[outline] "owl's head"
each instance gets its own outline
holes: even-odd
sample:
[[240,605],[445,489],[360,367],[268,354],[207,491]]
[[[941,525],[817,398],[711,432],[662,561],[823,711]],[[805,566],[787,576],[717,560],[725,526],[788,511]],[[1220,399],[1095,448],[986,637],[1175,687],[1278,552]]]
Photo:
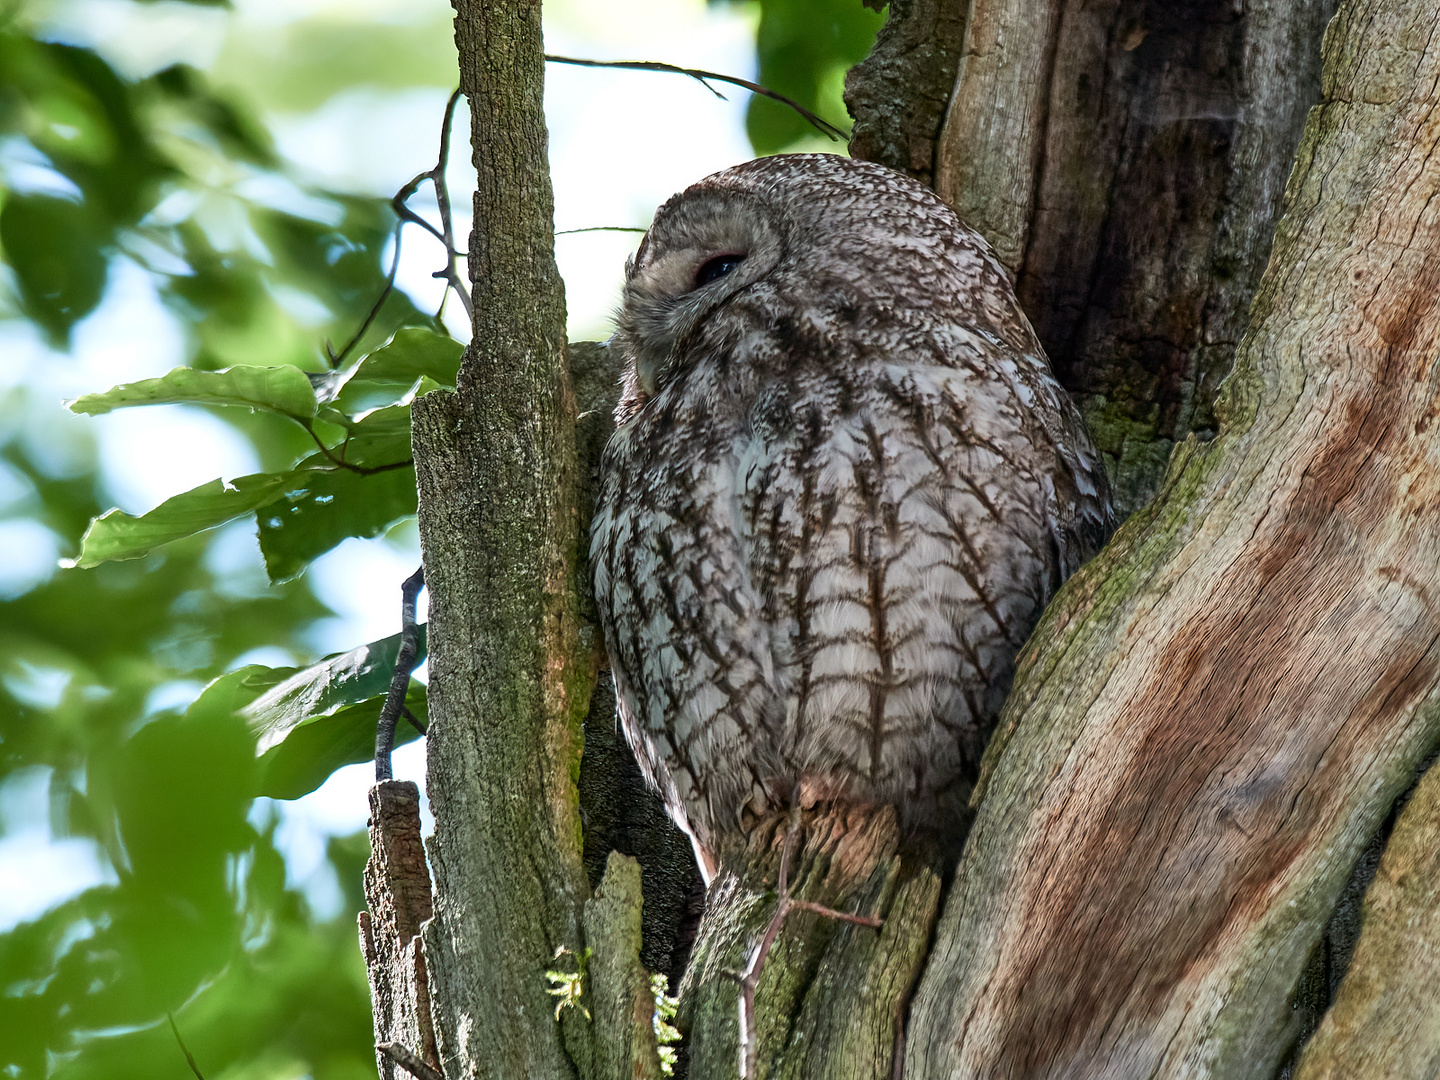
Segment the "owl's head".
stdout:
[[734,349],[744,321],[720,317],[727,308],[750,307],[755,314],[823,322],[826,311],[843,311],[847,320],[865,319],[871,326],[894,322],[919,323],[965,307],[986,330],[1022,319],[1006,288],[994,288],[1005,276],[989,247],[928,189],[909,177],[872,163],[818,153],[765,157],[709,176],[661,205],[628,270],[615,342],[631,365],[632,390],[641,402],[657,393],[688,358],[704,355],[707,334],[710,349]]
[[616,343],[632,362],[639,390],[646,397],[654,395],[697,328],[715,311],[740,292],[767,277],[782,260],[786,246],[785,230],[773,204],[762,193],[721,183],[713,177],[671,198],[659,209],[636,254],[627,263],[622,307],[617,316]]

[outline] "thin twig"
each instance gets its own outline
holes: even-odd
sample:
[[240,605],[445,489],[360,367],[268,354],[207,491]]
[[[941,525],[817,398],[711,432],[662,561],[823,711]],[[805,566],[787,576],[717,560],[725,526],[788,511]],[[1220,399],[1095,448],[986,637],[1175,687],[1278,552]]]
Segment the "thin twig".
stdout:
[[205,1080],[203,1075],[195,1059],[182,1039],[172,1014],[167,1011],[166,1015],[174,1037],[197,1080]]
[[428,1064],[416,1054],[401,1044],[393,1042],[376,1043],[376,1049],[388,1059],[420,1080],[445,1080],[442,1073]]
[[602,231],[621,232],[634,232],[643,233],[649,230],[643,227],[598,226],[563,230],[555,232],[555,236]]
[[402,704],[400,710],[400,715],[404,717],[415,729],[422,737],[428,733],[428,725],[418,719],[408,707]]
[[[392,209],[402,221],[419,225],[442,243],[446,251],[446,268],[431,274],[435,278],[444,280],[459,297],[469,318],[473,319],[473,309],[470,295],[458,271],[458,260],[461,256],[454,242],[452,212],[445,173],[448,162],[454,115],[462,92],[457,89],[451,95],[447,103],[443,122],[437,163],[433,168],[416,176],[396,193],[391,201]],[[408,201],[427,179],[434,189],[441,225],[439,229],[409,208]]]
[[713,72],[652,61],[608,61],[574,58],[547,54],[544,59],[549,62],[584,67],[625,69],[680,74],[698,81],[719,98],[724,99],[724,95],[709,84],[711,80],[741,87],[752,93],[772,99],[792,109],[829,138],[835,141],[848,141],[848,133],[791,99],[752,81]]
[[332,369],[338,369],[376,319],[383,305],[393,291],[400,259],[403,223],[397,223],[393,237],[393,254],[385,285],[359,327],[338,353],[333,352],[329,340],[325,344],[326,353]]
[[806,911],[829,918],[871,928],[878,929],[883,926],[883,920],[877,917],[857,915],[839,911],[811,901],[792,899],[789,902],[789,910],[797,910]]
[[473,313],[470,296],[459,277],[457,263],[459,255],[454,239],[451,207],[446,176],[454,114],[461,96],[461,90],[457,88],[448,100],[442,130],[439,154],[433,177],[438,211],[441,217],[443,237],[448,259],[445,278],[460,297],[468,317],[473,321]]
[[327,446],[315,431],[309,419],[293,416],[289,417],[299,424],[316,444],[323,456],[339,469],[347,470],[363,476],[373,475],[413,465],[413,458],[378,466],[362,466],[347,461],[341,456],[336,455],[333,448]]
[[392,779],[391,755],[393,748],[395,730],[418,656],[418,629],[416,621],[416,610],[418,594],[424,585],[424,570],[422,565],[402,585],[402,630],[395,668],[385,702],[382,707],[377,726],[375,758],[376,782]]

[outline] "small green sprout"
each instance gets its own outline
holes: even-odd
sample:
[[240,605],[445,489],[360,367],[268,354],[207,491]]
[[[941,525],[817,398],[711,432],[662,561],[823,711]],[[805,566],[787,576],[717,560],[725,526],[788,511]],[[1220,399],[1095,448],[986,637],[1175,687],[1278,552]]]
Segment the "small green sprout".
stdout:
[[676,1052],[672,1045],[681,1039],[680,1032],[670,1022],[676,1015],[679,999],[668,995],[668,978],[662,974],[656,974],[651,977],[650,987],[655,1003],[653,1025],[663,1076],[673,1076],[677,1059]]
[[552,985],[546,992],[558,999],[555,1011],[555,1017],[558,1022],[563,1009],[568,1006],[577,1008],[589,1021],[592,1014],[579,1002],[583,992],[583,982],[586,972],[586,966],[593,950],[588,947],[578,954],[562,945],[556,951],[554,958],[557,962],[564,954],[575,957],[577,970],[571,973],[553,969],[545,971],[545,977]]

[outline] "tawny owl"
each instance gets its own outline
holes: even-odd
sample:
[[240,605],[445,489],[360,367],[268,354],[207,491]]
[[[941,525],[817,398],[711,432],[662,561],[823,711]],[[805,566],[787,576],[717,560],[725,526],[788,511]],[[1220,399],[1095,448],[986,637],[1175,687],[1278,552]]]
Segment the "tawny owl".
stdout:
[[761,159],[710,176],[662,205],[629,267],[615,341],[627,361],[616,431],[604,453],[590,548],[597,596],[625,730],[640,763],[703,853],[741,828],[748,815],[787,806],[793,798],[895,804],[912,827],[960,830],[982,749],[1010,684],[1015,656],[1059,584],[1103,543],[1113,526],[1107,480],[1078,412],[1058,383],[1001,267],[986,243],[922,185],[883,167],[826,154]]

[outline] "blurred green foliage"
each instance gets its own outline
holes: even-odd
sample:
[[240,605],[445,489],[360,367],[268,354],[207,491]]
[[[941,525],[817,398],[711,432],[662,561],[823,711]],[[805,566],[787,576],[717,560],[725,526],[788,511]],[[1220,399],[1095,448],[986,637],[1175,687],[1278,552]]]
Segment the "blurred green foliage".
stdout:
[[[455,68],[445,27],[288,23],[244,59],[222,52],[216,67],[255,64],[256,100],[242,100],[184,64],[132,78],[94,50],[43,39],[19,6],[0,14],[0,177],[23,178],[0,189],[0,320],[26,321],[59,350],[100,303],[122,260],[142,268],[185,333],[185,366],[161,378],[93,391],[72,406],[86,413],[180,401],[224,418],[254,447],[262,472],[181,492],[139,517],[114,510],[90,437],[42,418],[56,408],[22,381],[0,388],[0,527],[23,522],[47,532],[74,566],[0,600],[0,824],[44,819],[55,839],[92,845],[107,880],[0,935],[0,1077],[190,1077],[167,1012],[208,1080],[374,1077],[368,995],[351,913],[359,909],[365,835],[332,841],[328,854],[345,894],[340,918],[321,921],[286,881],[274,816],[256,797],[295,798],[316,788],[338,765],[366,758],[397,642],[392,638],[299,668],[246,663],[254,649],[277,649],[309,661],[308,630],[328,613],[299,574],[346,537],[378,535],[415,512],[407,402],[429,388],[453,384],[461,352],[435,316],[393,291],[348,354],[336,360],[325,343],[349,341],[386,287],[384,255],[397,223],[387,200],[319,187],[291,173],[260,118],[259,106],[310,110],[361,80],[381,88],[449,84]],[[759,30],[760,80],[838,122],[842,70],[863,55],[881,20],[852,0],[764,0]],[[788,110],[757,98],[748,116],[756,152],[774,152],[812,132]],[[267,574],[238,572],[226,557],[224,527],[254,519]],[[424,720],[424,687],[414,683],[406,703]],[[4,882],[7,891],[44,886],[44,882]]]
[[[845,71],[867,55],[885,16],[861,4],[860,0],[762,0],[757,39],[760,84],[788,97],[835,124],[848,129],[842,94]],[[802,117],[776,101],[754,96],[747,110],[747,133],[757,154],[771,154],[791,148],[798,143],[833,152],[834,148],[816,144],[816,132]]]
[[[129,79],[93,50],[40,39],[12,14],[0,27],[0,153],[21,182],[0,191],[0,318],[27,320],[59,349],[99,304],[119,259],[141,266],[186,333],[188,366],[165,379],[90,395],[77,405],[90,413],[171,400],[209,407],[251,441],[266,473],[170,500],[138,519],[111,510],[92,442],[68,427],[34,422],[56,408],[21,381],[0,392],[0,470],[8,493],[0,523],[27,520],[45,528],[78,564],[0,602],[0,806],[8,823],[46,820],[54,837],[91,842],[109,880],[0,935],[0,1077],[186,1077],[192,1075],[165,1015],[169,1013],[207,1077],[374,1077],[368,993],[354,931],[365,836],[333,842],[328,856],[346,893],[341,918],[322,923],[286,881],[272,814],[255,809],[259,793],[294,797],[314,789],[339,763],[369,757],[378,703],[395,651],[347,664],[228,670],[260,647],[307,657],[309,627],[329,613],[296,574],[348,535],[373,536],[414,511],[414,472],[409,466],[407,394],[454,377],[460,347],[402,293],[392,292],[352,353],[336,366],[323,345],[350,339],[383,291],[395,218],[386,200],[321,189],[292,177],[250,109],[184,65]],[[228,567],[212,527],[258,509],[270,583]],[[291,693],[267,710],[252,701],[298,680],[314,693],[302,715]],[[45,881],[5,881],[7,891],[44,891]],[[183,713],[164,704],[209,685]],[[408,703],[423,718],[423,687],[415,686]],[[48,806],[15,805],[38,790]]]

